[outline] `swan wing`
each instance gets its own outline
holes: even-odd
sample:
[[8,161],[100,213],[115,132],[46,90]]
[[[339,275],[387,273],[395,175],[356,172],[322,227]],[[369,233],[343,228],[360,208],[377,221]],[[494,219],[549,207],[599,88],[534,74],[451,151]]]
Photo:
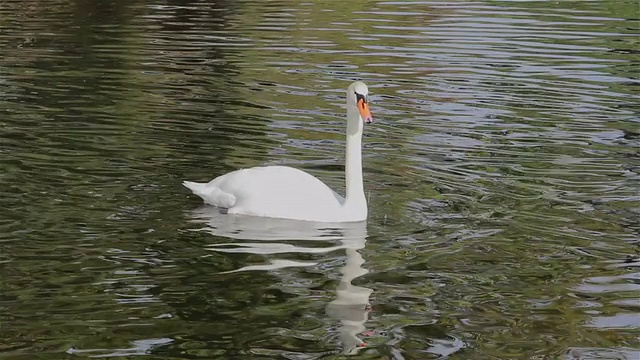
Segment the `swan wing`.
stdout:
[[317,178],[301,170],[285,166],[266,166],[237,170],[221,176],[205,184],[185,182],[186,186],[207,203],[216,206],[227,208],[231,214],[239,214],[304,220],[325,221],[332,221],[338,217],[345,199]]
[[184,181],[183,185],[188,188],[196,195],[202,198],[204,202],[210,205],[216,206],[227,209],[232,207],[236,203],[236,199],[234,195],[226,192],[215,186],[210,186],[210,183],[200,183],[188,181]]

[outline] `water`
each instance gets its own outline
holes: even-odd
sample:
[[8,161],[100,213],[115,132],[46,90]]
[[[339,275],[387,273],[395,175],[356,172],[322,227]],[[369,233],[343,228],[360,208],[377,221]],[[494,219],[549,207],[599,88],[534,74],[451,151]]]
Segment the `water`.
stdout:
[[[0,263],[0,358],[41,359],[144,356],[155,359],[340,359],[349,355],[363,359],[637,359],[640,355],[640,151],[639,9],[636,1],[363,1],[359,2],[239,1],[11,1],[0,4]],[[364,162],[370,217],[366,225],[304,226],[219,217],[179,184],[184,179],[204,181],[236,168],[265,164],[289,164],[306,170],[343,191],[344,88],[356,78],[369,83],[375,122],[366,128]]]

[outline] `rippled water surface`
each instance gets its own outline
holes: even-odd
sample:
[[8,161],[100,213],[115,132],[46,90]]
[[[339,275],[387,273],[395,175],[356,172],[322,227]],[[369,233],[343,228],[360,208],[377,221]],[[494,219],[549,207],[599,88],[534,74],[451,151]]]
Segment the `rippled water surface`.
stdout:
[[[640,12],[637,1],[275,1],[3,0],[0,9],[0,359],[68,359],[90,357],[174,359],[488,359],[639,359],[640,355]],[[180,185],[183,179],[205,181],[233,169],[264,164],[287,164],[307,170],[343,192],[344,90],[355,78],[368,82],[375,122],[365,128],[364,169],[370,216],[367,224],[325,225],[233,218],[212,211]]]

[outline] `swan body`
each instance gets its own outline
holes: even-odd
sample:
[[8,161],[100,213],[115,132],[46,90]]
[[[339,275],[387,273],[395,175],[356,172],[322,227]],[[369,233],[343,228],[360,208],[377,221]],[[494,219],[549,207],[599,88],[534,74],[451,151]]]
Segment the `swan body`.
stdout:
[[368,211],[363,186],[361,154],[361,140],[364,122],[371,123],[372,119],[368,105],[368,89],[363,82],[355,82],[347,89],[347,138],[345,171],[346,189],[346,196],[342,197],[317,178],[301,170],[285,166],[263,166],[237,170],[220,176],[207,183],[184,181],[183,185],[188,188],[196,195],[202,198],[206,204],[226,209],[228,214],[237,214],[264,217],[323,222],[352,222],[366,220]]
[[184,181],[184,185],[204,200],[207,204],[228,209],[228,214],[241,214],[254,216],[293,219],[315,221],[321,220],[327,222],[335,221],[351,215],[353,220],[361,220],[363,214],[345,213],[343,208],[344,198],[336,193],[321,181],[315,177],[301,170],[284,166],[266,166],[237,170],[221,176],[205,184]]

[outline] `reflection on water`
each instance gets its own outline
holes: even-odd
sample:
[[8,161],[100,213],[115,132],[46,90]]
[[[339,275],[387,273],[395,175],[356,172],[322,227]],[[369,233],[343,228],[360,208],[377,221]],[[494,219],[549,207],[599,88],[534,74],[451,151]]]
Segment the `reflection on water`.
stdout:
[[[369,299],[373,290],[365,287],[353,285],[352,281],[368,272],[363,266],[365,261],[358,251],[364,249],[367,235],[366,222],[348,223],[319,223],[247,216],[228,216],[215,207],[204,206],[191,212],[192,221],[206,225],[195,231],[204,231],[215,236],[240,240],[257,240],[262,242],[249,242],[219,243],[212,246],[208,250],[230,253],[246,253],[264,255],[273,255],[294,253],[311,254],[327,253],[341,250],[345,251],[345,264],[340,270],[342,275],[336,290],[336,298],[327,305],[327,314],[341,322],[340,335],[345,354],[354,354],[358,348],[367,345],[357,336],[364,331],[370,307]],[[318,263],[300,262],[270,257],[269,264],[245,266],[229,272],[244,271],[267,271],[299,266],[314,266]],[[328,241],[339,241],[339,245],[329,246],[304,247],[277,241],[310,241],[322,243]]]
[[365,261],[358,250],[363,249],[365,245],[365,238],[358,239],[356,238],[343,242],[345,246],[346,258],[344,267],[340,269],[342,276],[336,292],[336,299],[332,301],[328,304],[327,311],[330,316],[334,318],[339,319],[342,325],[340,332],[344,348],[345,354],[354,354],[358,348],[367,345],[357,336],[365,330],[365,324],[368,319],[368,315],[370,308],[369,300],[373,290],[365,287],[353,285],[352,281],[358,277],[369,273],[363,266]]
[[146,355],[146,354],[150,353],[153,348],[168,344],[172,342],[172,339],[165,339],[147,339],[133,342],[133,347],[125,349],[117,349],[113,352],[109,349],[78,350],[73,348],[68,349],[65,353],[72,355],[81,355],[86,354],[90,356],[93,353],[99,353],[100,355],[91,357],[118,357]]
[[[128,1],[5,0],[0,3],[0,185],[0,357],[14,359],[148,356],[159,359],[334,359],[346,357],[379,359],[592,358],[637,359],[639,338],[640,140],[637,1],[451,1],[316,1],[198,0]],[[267,164],[291,165],[313,173],[338,191],[343,186],[344,88],[356,78],[368,82],[376,121],[364,134],[363,166],[370,213],[366,228],[288,224],[209,213],[179,183],[185,178],[203,181],[238,168]]]

